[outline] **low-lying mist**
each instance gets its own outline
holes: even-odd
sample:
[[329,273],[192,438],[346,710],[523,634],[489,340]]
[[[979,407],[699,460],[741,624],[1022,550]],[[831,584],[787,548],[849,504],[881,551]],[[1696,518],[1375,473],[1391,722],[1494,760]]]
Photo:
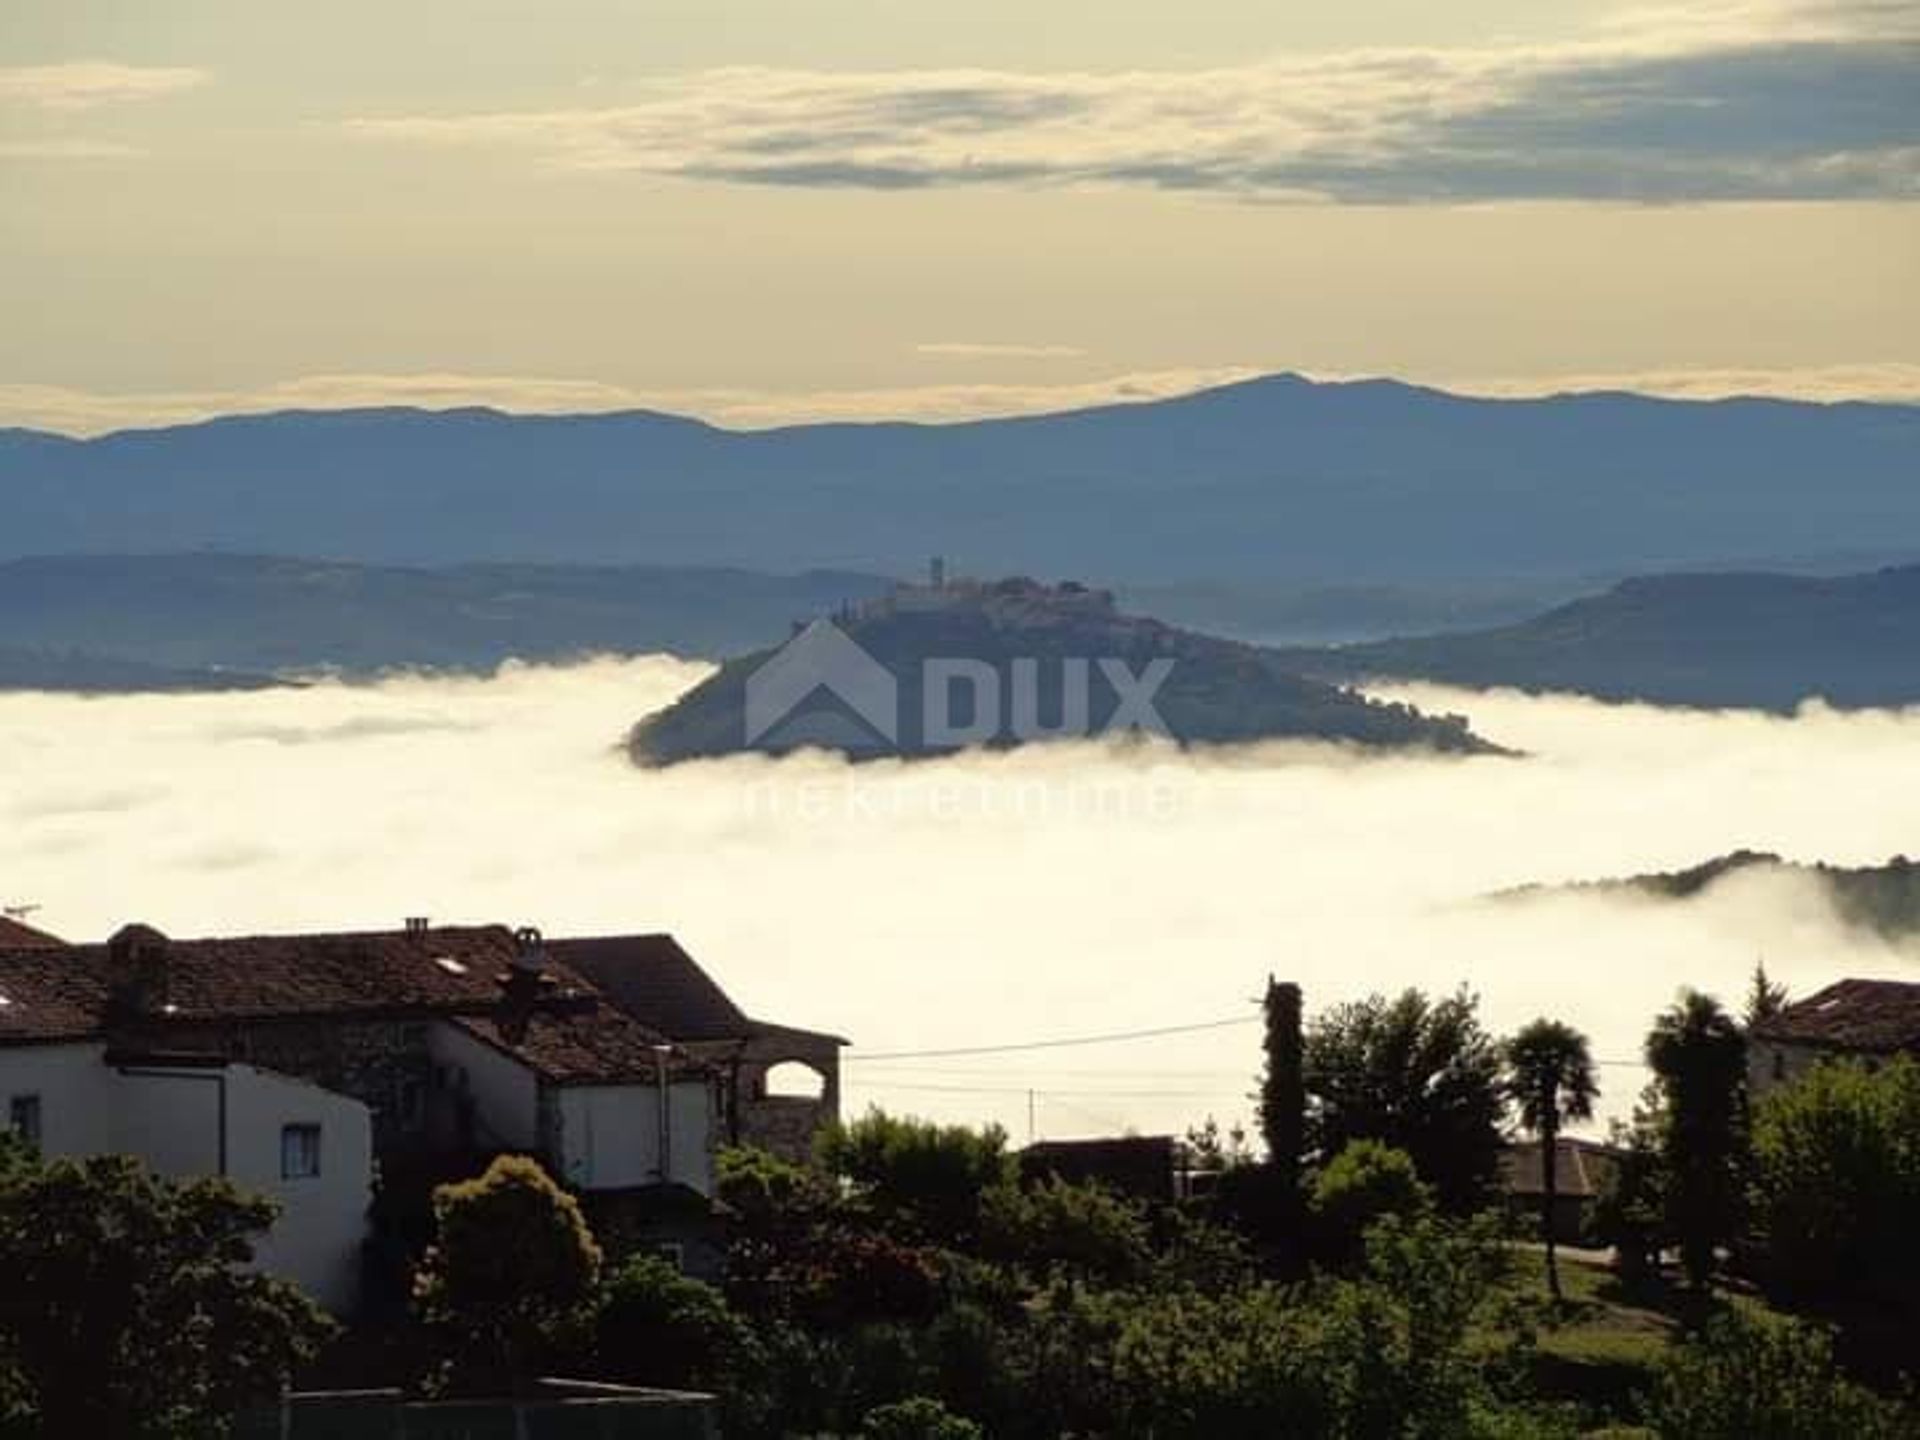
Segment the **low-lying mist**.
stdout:
[[[1686,904],[1588,894],[1488,903],[1503,888],[1679,868],[1742,846],[1844,864],[1876,864],[1920,841],[1920,712],[1703,713],[1415,687],[1394,691],[1427,709],[1469,713],[1479,733],[1529,753],[1526,759],[1377,758],[1315,745],[1275,744],[1213,755],[1081,743],[914,765],[750,758],[642,772],[617,749],[626,727],[703,677],[707,667],[647,657],[555,668],[509,666],[491,679],[399,677],[374,685],[187,697],[0,696],[0,903],[39,903],[33,922],[80,940],[139,918],[176,935],[397,926],[404,916],[540,925],[552,934],[671,929],[752,1014],[851,1036],[847,1103],[895,1108],[1060,1135],[1244,1118],[1260,1056],[1255,998],[1269,972],[1304,984],[1309,1011],[1380,988],[1473,986],[1497,1030],[1549,1013],[1586,1029],[1604,1060],[1605,1113],[1625,1113],[1642,1083],[1638,1044],[1653,1013],[1687,983],[1738,1001],[1756,959],[1800,994],[1842,975],[1920,976],[1920,953],[1844,927],[1811,880],[1738,874]],[[1244,1016],[1247,1023],[1123,1043],[994,1055],[888,1059],[883,1055],[1151,1029]]]

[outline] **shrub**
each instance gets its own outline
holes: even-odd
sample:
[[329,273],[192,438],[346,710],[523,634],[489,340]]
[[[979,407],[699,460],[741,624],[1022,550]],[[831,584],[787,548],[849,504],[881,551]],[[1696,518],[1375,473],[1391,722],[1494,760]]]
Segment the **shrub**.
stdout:
[[1873,1074],[1856,1065],[1827,1064],[1766,1095],[1755,1112],[1753,1131],[1757,1216],[1767,1244],[1769,1278],[1790,1294],[1812,1298],[1854,1292],[1912,1306],[1920,1277],[1920,1239],[1913,1220],[1920,1214],[1920,1066],[1904,1058]]
[[1357,1257],[1368,1228],[1388,1216],[1414,1220],[1432,1209],[1432,1196],[1406,1153],[1371,1139],[1351,1141],[1318,1173],[1311,1193],[1311,1208],[1320,1255],[1338,1265]]
[[1131,1284],[1144,1274],[1151,1259],[1148,1225],[1141,1206],[1093,1184],[1073,1184],[1051,1175],[1030,1188],[1007,1184],[995,1187],[984,1196],[981,1221],[983,1250],[991,1257],[1015,1262],[1037,1276],[1057,1272],[1114,1285]]
[[536,1374],[557,1351],[577,1344],[588,1327],[602,1256],[576,1201],[553,1182],[536,1162],[521,1156],[501,1156],[477,1179],[438,1188],[433,1196],[437,1235],[416,1276],[414,1300],[440,1355],[442,1370],[430,1379],[436,1387],[467,1391],[496,1388],[503,1380],[516,1388]]
[[1883,1440],[1920,1435],[1920,1418],[1844,1379],[1835,1364],[1830,1339],[1824,1331],[1799,1323],[1762,1321],[1727,1312],[1713,1319],[1696,1339],[1669,1353],[1648,1408],[1648,1420],[1661,1435],[1692,1440]]
[[819,1155],[828,1170],[852,1183],[856,1193],[883,1222],[909,1236],[939,1244],[966,1245],[977,1237],[982,1199],[989,1190],[1013,1180],[1013,1161],[1006,1151],[1006,1134],[996,1126],[979,1131],[962,1126],[944,1126],[909,1118],[894,1118],[876,1109],[851,1124],[834,1126],[819,1138]]
[[915,1397],[897,1403],[879,1407],[869,1413],[860,1433],[864,1440],[981,1440],[984,1431],[974,1422],[955,1415],[937,1400],[925,1397]]
[[290,1284],[252,1271],[253,1237],[272,1224],[272,1203],[241,1193],[223,1179],[174,1181],[154,1176],[128,1156],[48,1163],[16,1150],[0,1158],[0,1416],[33,1414],[40,1435],[150,1437],[220,1434],[234,1410],[275,1396],[297,1364],[312,1357],[332,1323]]

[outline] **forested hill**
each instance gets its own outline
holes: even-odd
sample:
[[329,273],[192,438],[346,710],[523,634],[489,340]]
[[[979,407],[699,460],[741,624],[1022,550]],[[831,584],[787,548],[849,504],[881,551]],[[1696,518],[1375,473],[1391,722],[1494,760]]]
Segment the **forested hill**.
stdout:
[[1531,886],[1502,893],[1501,899],[1548,893],[1635,893],[1674,901],[1694,898],[1727,876],[1742,873],[1777,873],[1811,877],[1826,891],[1837,913],[1848,923],[1895,940],[1920,936],[1920,864],[1900,855],[1879,866],[1851,867],[1793,862],[1769,852],[1739,850],[1685,869],[1555,887]]
[[1920,703],[1920,564],[1837,578],[1757,574],[1681,574],[1630,580],[1603,594],[1561,606],[1529,621],[1491,629],[1283,653],[1287,662],[1310,674],[1347,679],[1364,676],[1422,678],[1466,685],[1573,691],[1612,699],[1706,706],[1746,706],[1786,709],[1815,696],[1843,708]]
[[[778,753],[814,745],[856,755],[934,755],[951,750],[925,723],[935,662],[951,662],[992,671],[992,737],[975,742],[1000,747],[1016,743],[1013,717],[1022,667],[1030,667],[1039,723],[1056,726],[1071,712],[1063,701],[1070,667],[1083,667],[1087,677],[1086,729],[1099,733],[1119,714],[1120,694],[1104,680],[1104,661],[1122,662],[1134,676],[1161,662],[1166,676],[1151,698],[1170,735],[1181,743],[1218,744],[1285,738],[1348,742],[1371,747],[1421,747],[1456,753],[1494,753],[1460,716],[1435,717],[1292,674],[1259,647],[1192,632],[1117,611],[1108,593],[1017,579],[937,590],[914,587],[839,613],[820,676],[824,687],[878,663],[881,687],[896,692],[887,713],[898,721],[898,736],[877,737],[867,717],[848,715],[831,695],[795,689],[796,713],[760,736],[751,734],[748,678],[775,659],[776,651],[762,650],[732,660],[666,710],[640,721],[629,736],[629,750],[639,764],[657,764],[757,750]],[[849,662],[842,635],[865,654]]]
[[[198,554],[34,557],[0,564],[0,646],[46,653],[81,652],[97,661],[195,671],[226,667],[260,671],[331,669],[360,674],[399,666],[489,671],[505,659],[557,659],[587,654],[665,651],[712,658],[779,640],[794,618],[886,591],[890,580],[842,571],[781,575],[679,567],[568,567],[510,564],[417,568],[286,557]],[[0,686],[25,670],[0,671]]]

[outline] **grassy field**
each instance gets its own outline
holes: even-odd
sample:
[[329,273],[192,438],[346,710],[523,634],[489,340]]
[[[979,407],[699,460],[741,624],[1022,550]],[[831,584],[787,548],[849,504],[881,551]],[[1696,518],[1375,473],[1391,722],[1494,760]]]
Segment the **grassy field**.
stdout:
[[1661,1275],[1628,1287],[1608,1265],[1589,1252],[1561,1253],[1560,1271],[1564,1300],[1555,1306],[1548,1290],[1543,1252],[1537,1245],[1515,1245],[1515,1270],[1509,1285],[1518,1310],[1534,1327],[1537,1343],[1531,1362],[1531,1384],[1543,1398],[1577,1405],[1595,1433],[1616,1436],[1643,1434],[1632,1426],[1639,1413],[1637,1396],[1651,1386],[1661,1355],[1688,1323],[1703,1318],[1708,1306],[1727,1304],[1765,1314],[1769,1308],[1755,1295],[1735,1289],[1717,1291],[1713,1301],[1705,1301]]

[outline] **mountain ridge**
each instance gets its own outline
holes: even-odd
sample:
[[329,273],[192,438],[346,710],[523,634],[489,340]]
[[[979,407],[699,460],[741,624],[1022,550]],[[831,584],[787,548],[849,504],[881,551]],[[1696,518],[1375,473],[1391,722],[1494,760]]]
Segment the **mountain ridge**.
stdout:
[[1473,686],[1572,691],[1611,700],[1787,710],[1815,698],[1846,708],[1920,703],[1920,565],[1903,565],[1835,578],[1758,572],[1690,573],[1632,578],[1519,623],[1483,629],[1331,647],[1283,649],[1283,659],[1309,674],[1343,680],[1387,676]]
[[1890,534],[1920,534],[1920,406],[1744,399],[1702,402],[1597,391],[1547,398],[1475,398],[1389,380],[1317,382],[1284,373],[1170,398],[988,420],[815,424],[736,430],[654,410],[522,416],[486,407],[283,411],[73,439],[38,431],[0,445],[0,554],[101,553],[134,549],[320,553],[382,565],[509,561],[916,571],[930,552],[950,553],[979,573],[1083,573],[1117,584],[1288,575],[1304,582],[1633,572],[1712,564],[1743,555],[1870,549]]

